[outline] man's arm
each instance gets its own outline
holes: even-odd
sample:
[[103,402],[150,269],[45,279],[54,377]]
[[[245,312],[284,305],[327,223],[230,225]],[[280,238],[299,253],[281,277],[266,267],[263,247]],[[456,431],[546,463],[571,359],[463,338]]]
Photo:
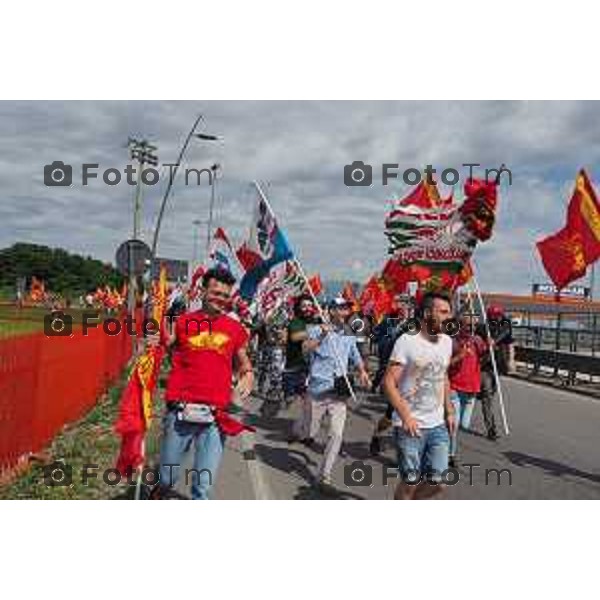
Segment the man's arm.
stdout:
[[238,378],[238,382],[236,388],[241,399],[243,399],[250,395],[253,389],[254,379],[252,364],[247,352],[247,346],[243,345],[235,354],[236,366],[236,374]]
[[383,388],[386,397],[401,418],[404,430],[412,436],[420,437],[419,427],[417,422],[412,415],[409,405],[399,392],[398,385],[404,369],[404,365],[394,361],[390,361],[383,380]]
[[371,381],[368,372],[365,367],[363,359],[358,349],[357,344],[355,339],[352,338],[350,348],[349,359],[353,366],[358,370],[359,378],[360,383],[365,387],[370,387]]
[[308,334],[306,329],[301,329],[303,330],[298,330],[294,331],[290,330],[289,335],[289,340],[293,342],[303,342],[308,339]]
[[319,333],[315,333],[309,334],[307,331],[307,339],[303,343],[302,349],[306,353],[310,353],[315,351],[320,345],[331,330],[331,326],[324,324],[319,326]]

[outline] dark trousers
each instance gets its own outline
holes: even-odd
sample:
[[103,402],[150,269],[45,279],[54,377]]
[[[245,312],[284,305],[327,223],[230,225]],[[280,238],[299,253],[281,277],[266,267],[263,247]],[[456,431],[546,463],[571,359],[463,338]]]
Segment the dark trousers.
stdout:
[[496,385],[493,371],[483,370],[481,372],[481,388],[478,397],[481,402],[481,404],[484,422],[488,435],[495,435],[497,432],[494,411],[494,400],[496,392]]

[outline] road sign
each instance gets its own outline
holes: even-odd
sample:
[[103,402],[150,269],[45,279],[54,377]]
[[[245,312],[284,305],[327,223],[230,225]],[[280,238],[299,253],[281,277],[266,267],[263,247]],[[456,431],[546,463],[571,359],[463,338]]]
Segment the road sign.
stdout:
[[[571,298],[576,298],[584,300],[588,300],[590,297],[591,288],[581,285],[573,285],[562,289],[560,292],[560,297]],[[552,284],[533,283],[532,286],[532,294],[535,296],[555,296],[559,290]]]
[[117,250],[116,257],[116,265],[119,272],[123,275],[128,276],[132,274],[136,276],[142,275],[145,271],[150,263],[151,257],[151,252],[149,247],[141,240],[131,239],[121,244]]

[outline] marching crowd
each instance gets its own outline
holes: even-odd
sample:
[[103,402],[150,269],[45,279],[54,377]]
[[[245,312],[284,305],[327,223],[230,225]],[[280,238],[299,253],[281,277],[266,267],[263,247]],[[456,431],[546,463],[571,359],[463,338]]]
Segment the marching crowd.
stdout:
[[[286,323],[253,327],[230,310],[234,280],[229,272],[216,268],[206,272],[201,281],[201,309],[181,313],[165,339],[158,334],[148,339],[150,344],[164,343],[171,348],[171,367],[166,388],[160,460],[160,483],[152,497],[158,499],[168,498],[179,477],[183,454],[193,447],[192,499],[207,499],[224,450],[225,436],[241,434],[248,427],[227,412],[234,394],[242,400],[254,392],[264,399],[262,413],[267,418],[297,402],[301,408],[289,434],[289,443],[314,447],[323,419],[327,423],[325,444],[314,484],[325,491],[333,487],[332,470],[341,450],[349,405],[357,399],[355,389],[382,395],[382,416],[375,425],[370,445],[371,454],[381,453],[381,435],[391,428],[400,476],[395,499],[422,499],[440,496],[444,492],[443,473],[459,465],[460,430],[468,431],[475,406],[480,403],[488,439],[498,439],[495,411],[496,381],[491,354],[501,374],[514,369],[509,321],[498,307],[489,307],[484,321],[468,306],[454,306],[454,299],[442,292],[426,293],[416,307],[398,297],[390,314],[371,329],[369,321],[354,314],[353,307],[343,296],[332,298],[323,309],[310,294],[296,298],[291,319]],[[461,325],[450,337],[446,324],[456,316]],[[376,354],[378,365],[372,367],[371,355]]]

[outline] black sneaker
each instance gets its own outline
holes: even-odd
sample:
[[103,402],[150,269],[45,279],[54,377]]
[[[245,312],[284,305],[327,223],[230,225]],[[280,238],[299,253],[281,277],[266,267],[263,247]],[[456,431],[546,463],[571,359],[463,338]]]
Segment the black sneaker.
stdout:
[[457,469],[460,465],[460,464],[456,456],[450,456],[448,462],[450,468]]
[[499,436],[496,431],[490,431],[492,432],[488,432],[487,437],[490,441],[497,441],[499,438]]
[[369,449],[371,456],[378,456],[381,452],[381,441],[379,437],[379,436],[374,435],[371,440]]

